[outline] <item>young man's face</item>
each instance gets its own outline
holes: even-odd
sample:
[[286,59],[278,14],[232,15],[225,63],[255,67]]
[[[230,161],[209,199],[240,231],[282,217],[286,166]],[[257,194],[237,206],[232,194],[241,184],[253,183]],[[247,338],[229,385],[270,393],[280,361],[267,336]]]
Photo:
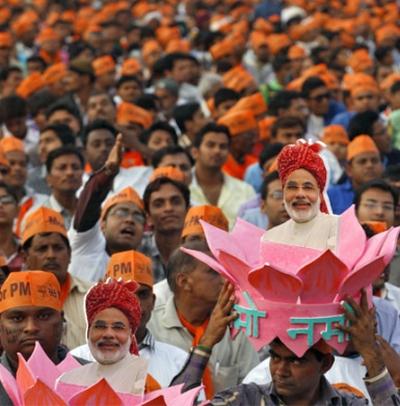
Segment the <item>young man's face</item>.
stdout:
[[23,140],[27,132],[26,119],[28,118],[25,116],[21,117],[16,117],[5,121],[5,125],[10,133],[16,137]]
[[288,220],[289,216],[284,206],[283,199],[282,185],[280,180],[276,179],[268,184],[267,193],[266,197],[261,206],[262,211],[267,215],[269,223],[269,228],[279,225]]
[[41,133],[40,134],[38,150],[39,148],[39,158],[41,163],[44,164],[46,161],[48,155],[51,151],[56,149],[62,146],[62,143],[58,136],[52,130],[48,130]]
[[80,123],[77,117],[76,117],[68,111],[66,110],[57,110],[49,116],[47,124],[49,125],[54,124],[63,124],[67,125],[71,129],[74,134],[78,134],[81,128]]
[[357,155],[348,163],[347,170],[348,175],[356,185],[361,185],[366,182],[379,178],[383,172],[383,166],[380,157],[378,153],[370,152],[365,152]]
[[170,133],[167,131],[160,129],[159,129],[152,132],[149,137],[147,145],[152,151],[157,151],[166,147],[174,145],[174,141]]
[[61,155],[53,161],[53,164],[51,169],[47,176],[47,182],[51,189],[56,191],[74,193],[81,187],[82,183],[83,167],[81,162],[75,154]]
[[214,168],[218,170],[223,166],[228,156],[229,150],[229,143],[228,136],[224,133],[219,133],[212,132],[205,134],[199,148],[193,148],[193,156],[198,163],[207,168]]
[[115,137],[109,130],[104,128],[105,129],[98,129],[91,131],[88,135],[86,146],[85,148],[86,158],[88,162],[91,166],[94,171],[98,170],[104,165],[113,146],[115,142]]
[[387,128],[383,121],[379,119],[373,125],[373,130],[372,137],[378,148],[380,152],[384,154],[390,152],[392,148],[391,139],[391,138],[387,130]]
[[12,225],[18,213],[18,206],[13,196],[12,196],[4,189],[0,188],[0,226],[8,226],[8,227]]
[[193,62],[191,60],[187,59],[179,59],[181,60],[176,60],[173,67],[171,71],[171,78],[175,80],[176,82],[181,83],[190,83],[192,78],[192,72],[193,68],[192,66]]
[[169,167],[171,166],[180,170],[185,176],[185,183],[188,187],[190,185],[192,178],[192,167],[191,163],[187,154],[182,152],[175,154],[165,155],[159,163],[158,167]]
[[308,107],[312,113],[318,116],[324,116],[328,111],[329,107],[329,103],[331,96],[329,90],[325,85],[320,87],[316,88],[310,92],[308,99]]
[[291,144],[295,144],[297,140],[303,137],[304,132],[303,127],[299,125],[299,126],[292,127],[288,128],[279,128],[277,131],[276,136],[271,140],[275,143],[280,143],[286,145]]
[[367,190],[362,194],[357,212],[357,216],[360,222],[373,221],[377,221],[386,222],[387,226],[389,227],[393,226],[395,217],[395,207],[393,197],[391,193],[377,188],[372,188]]
[[134,103],[132,102],[138,97],[142,95],[142,89],[140,85],[134,80],[130,81],[125,82],[119,86],[117,90],[117,93],[121,98],[124,102]]
[[377,111],[379,104],[379,99],[378,94],[370,90],[366,89],[365,91],[361,91],[352,97],[352,110],[358,113],[364,112],[370,110]]
[[6,155],[9,163],[10,169],[7,178],[7,183],[11,186],[19,188],[24,186],[27,178],[27,158],[26,154],[22,151],[9,151]]
[[87,111],[88,121],[92,122],[96,119],[103,119],[112,123],[114,122],[116,112],[115,107],[110,98],[107,94],[98,94],[89,98]]

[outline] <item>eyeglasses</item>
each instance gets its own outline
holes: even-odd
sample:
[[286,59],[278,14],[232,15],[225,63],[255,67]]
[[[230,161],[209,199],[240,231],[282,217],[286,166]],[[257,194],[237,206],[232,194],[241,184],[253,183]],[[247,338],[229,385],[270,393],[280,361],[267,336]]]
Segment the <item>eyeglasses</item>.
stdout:
[[268,196],[274,200],[278,201],[283,199],[283,192],[279,190],[275,190],[277,191],[274,191],[268,194]]
[[16,204],[16,202],[14,198],[12,196],[8,195],[2,195],[4,196],[0,196],[0,204],[3,205]]
[[312,97],[310,97],[308,98],[317,102],[321,102],[325,99],[330,99],[331,95],[330,92],[328,92]]
[[135,211],[132,211],[127,208],[117,208],[109,213],[109,214],[117,217],[121,219],[125,219],[129,217],[133,218],[134,221],[138,223],[143,225],[145,222],[145,218],[143,214],[139,212]]
[[394,204],[390,203],[382,203],[370,201],[369,202],[365,202],[360,205],[370,210],[375,210],[379,208],[386,212],[393,212],[395,208]]

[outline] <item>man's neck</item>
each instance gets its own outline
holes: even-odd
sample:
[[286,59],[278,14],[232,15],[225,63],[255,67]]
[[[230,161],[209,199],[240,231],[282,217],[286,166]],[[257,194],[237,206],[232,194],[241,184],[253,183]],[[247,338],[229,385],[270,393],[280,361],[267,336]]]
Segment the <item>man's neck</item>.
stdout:
[[77,200],[75,192],[62,192],[54,190],[53,190],[52,194],[58,203],[66,210],[72,214],[74,214],[77,204]]
[[196,179],[199,184],[199,185],[210,186],[223,184],[224,180],[223,174],[221,170],[221,168],[217,169],[213,168],[207,168],[201,165],[197,164],[196,163],[195,169],[195,173]]
[[163,263],[166,264],[169,259],[170,255],[175,251],[175,249],[179,247],[181,242],[181,231],[176,231],[169,233],[162,233],[156,232],[154,233],[156,245],[160,253],[161,257]]
[[195,326],[199,326],[203,324],[210,316],[210,310],[204,307],[204,303],[192,303],[194,302],[186,299],[178,296],[180,295],[175,295],[174,301],[177,311],[183,316],[186,321]]
[[286,405],[306,406],[311,405],[318,404],[318,402],[321,392],[321,381],[316,388],[313,390],[303,394],[295,396],[294,398],[288,397],[281,397],[281,398]]

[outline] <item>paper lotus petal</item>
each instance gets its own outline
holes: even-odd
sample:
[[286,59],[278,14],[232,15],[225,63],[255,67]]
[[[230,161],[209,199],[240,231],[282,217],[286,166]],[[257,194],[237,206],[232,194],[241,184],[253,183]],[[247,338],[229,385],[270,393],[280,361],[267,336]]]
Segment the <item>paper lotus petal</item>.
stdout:
[[93,385],[83,390],[74,396],[69,400],[69,406],[80,406],[84,405],[91,406],[107,406],[111,405],[116,406],[123,406],[123,401],[111,387],[104,378],[100,380],[100,381]]
[[6,392],[10,398],[14,405],[18,405],[22,404],[22,399],[16,383],[16,381],[14,377],[4,366],[0,364],[0,381],[2,384]]
[[36,405],[45,406],[67,406],[67,403],[58,395],[51,389],[40,380],[37,380],[35,384],[25,392],[24,397],[24,406],[38,406]]

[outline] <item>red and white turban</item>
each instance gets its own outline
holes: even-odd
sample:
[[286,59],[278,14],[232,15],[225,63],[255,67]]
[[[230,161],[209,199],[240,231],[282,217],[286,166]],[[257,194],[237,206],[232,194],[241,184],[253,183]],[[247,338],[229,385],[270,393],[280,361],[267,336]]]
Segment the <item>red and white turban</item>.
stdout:
[[138,285],[135,281],[126,282],[108,279],[106,282],[100,282],[91,288],[87,294],[85,300],[85,306],[88,326],[92,325],[93,320],[98,313],[108,308],[117,308],[125,314],[129,321],[132,334],[132,341],[130,351],[133,354],[138,354],[138,348],[135,336],[135,332],[140,324],[141,318],[141,311],[140,304],[135,294]]
[[325,188],[327,177],[327,172],[323,161],[319,154],[323,146],[319,143],[310,144],[303,140],[299,140],[294,144],[286,145],[281,151],[277,159],[279,178],[284,186],[289,175],[296,170],[303,169],[311,173],[316,180],[321,194],[321,212],[328,212],[327,208],[322,195]]

